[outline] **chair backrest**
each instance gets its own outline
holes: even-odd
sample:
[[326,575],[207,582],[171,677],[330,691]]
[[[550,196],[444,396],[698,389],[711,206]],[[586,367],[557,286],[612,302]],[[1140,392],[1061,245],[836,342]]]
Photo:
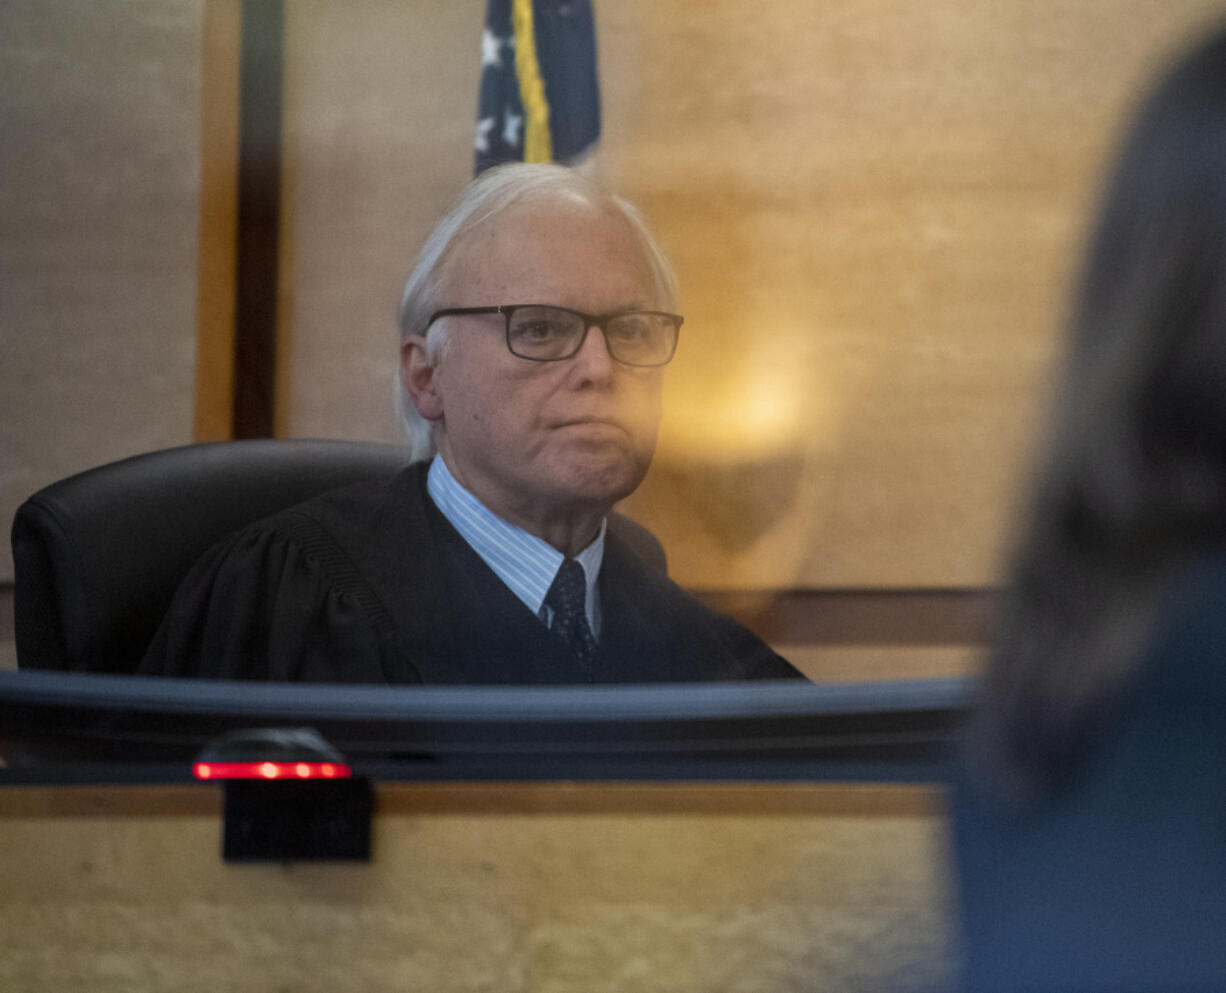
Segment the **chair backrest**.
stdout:
[[77,474],[47,487],[30,497],[18,510],[11,530],[15,569],[14,616],[18,667],[130,673],[137,666],[183,576],[206,550],[230,532],[326,490],[362,480],[391,476],[408,462],[407,450],[402,446],[325,440],[255,440],[198,444],[139,455]]
[[[365,480],[390,477],[407,464],[408,452],[402,446],[332,440],[253,440],[192,445],[135,456],[74,475],[36,492],[18,509],[11,532],[15,567],[14,614],[18,665],[22,668],[128,673],[138,665],[180,583],[195,561],[217,541],[246,525],[327,490]],[[650,532],[626,518],[612,514],[609,526],[655,569],[667,571],[663,548]]]

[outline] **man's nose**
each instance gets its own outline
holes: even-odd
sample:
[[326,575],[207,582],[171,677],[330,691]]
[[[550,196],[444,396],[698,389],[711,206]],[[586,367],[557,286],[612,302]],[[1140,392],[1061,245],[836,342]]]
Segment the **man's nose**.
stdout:
[[585,331],[585,337],[578,352],[575,356],[575,362],[582,366],[585,373],[594,378],[605,378],[611,376],[615,368],[616,364],[609,350],[606,338],[600,327],[595,324],[589,324]]

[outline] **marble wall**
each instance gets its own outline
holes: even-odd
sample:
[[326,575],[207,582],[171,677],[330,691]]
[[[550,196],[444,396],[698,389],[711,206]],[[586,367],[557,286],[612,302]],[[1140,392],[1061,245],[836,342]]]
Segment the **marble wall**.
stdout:
[[[195,346],[196,255],[200,165],[199,118],[201,0],[12,0],[0,6],[0,313],[0,518],[5,536],[18,503],[36,489],[68,474],[130,454],[190,442]],[[13,577],[8,540],[0,548],[0,583]]]
[[[1017,0],[993,5],[971,0],[844,0],[840,2],[597,0],[605,136],[594,168],[646,211],[677,263],[686,318],[679,353],[667,374],[665,423],[656,463],[628,510],[662,536],[678,581],[707,588],[856,588],[977,587],[992,584],[1058,336],[1064,296],[1102,167],[1123,111],[1166,54],[1221,4],[1195,0],[1156,4],[1149,0]],[[285,313],[279,429],[288,434],[396,438],[390,395],[397,293],[429,224],[469,175],[481,0],[336,4],[291,2],[287,22]]]
[[[1131,96],[1178,42],[1222,7],[1217,0],[1017,0],[1001,5],[965,0],[841,0],[837,2],[596,0],[605,127],[596,170],[645,209],[679,266],[686,328],[668,379],[666,419],[655,468],[627,509],[663,537],[676,579],[708,589],[978,587],[992,584],[1058,338],[1062,303],[1104,160]],[[225,67],[201,55],[205,13],[232,0],[13,0],[0,8],[0,279],[0,516],[45,482],[123,455],[191,440],[196,349],[197,256],[201,194],[201,105]],[[286,6],[285,125],[278,434],[393,440],[394,311],[401,283],[432,220],[470,174],[482,0],[289,0]],[[0,551],[0,583],[12,576],[7,547]]]

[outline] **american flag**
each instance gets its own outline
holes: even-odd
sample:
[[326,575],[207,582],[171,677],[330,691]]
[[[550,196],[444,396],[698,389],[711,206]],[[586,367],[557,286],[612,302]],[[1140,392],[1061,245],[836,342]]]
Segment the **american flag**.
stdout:
[[600,132],[600,104],[591,0],[487,0],[487,16],[481,44],[482,70],[475,140],[475,173],[506,161],[540,161],[575,162],[597,143]]

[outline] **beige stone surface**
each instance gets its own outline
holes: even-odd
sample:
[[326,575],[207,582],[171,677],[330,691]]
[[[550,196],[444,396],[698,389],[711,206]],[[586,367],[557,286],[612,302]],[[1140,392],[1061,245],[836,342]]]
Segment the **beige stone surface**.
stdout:
[[[38,488],[64,476],[129,454],[190,441],[195,341],[196,243],[199,189],[199,25],[203,0],[11,0],[0,5],[0,334],[0,531],[5,537],[18,504]],[[8,537],[0,542],[0,581],[13,578]]]
[[1219,4],[1044,0],[987,4],[964,0],[809,3],[767,0],[748,11],[735,0],[702,5],[623,3],[605,6],[604,54],[612,64],[634,69],[608,78],[607,169],[659,225],[681,268],[687,323],[672,377],[661,450],[646,487],[629,502],[632,512],[665,536],[676,577],[689,585],[852,587],[991,584],[1053,352],[1066,286],[1118,116],[1163,52]]
[[[1221,7],[1219,0],[1009,0],[847,0],[618,1],[596,3],[605,120],[598,172],[645,209],[679,266],[687,321],[668,380],[665,425],[656,466],[628,509],[662,535],[681,583],[711,588],[976,586],[992,584],[1057,338],[1064,295],[1105,155],[1130,96],[1177,41]],[[469,175],[481,0],[405,4],[368,0],[350,5],[292,4],[288,38],[289,283],[289,364],[280,424],[286,433],[395,438],[388,391],[395,299],[411,257],[435,215]]]
[[402,434],[393,408],[398,336],[395,320],[400,291],[422,239],[445,206],[471,177],[480,41],[485,6],[482,0],[414,0],[413,4],[381,0],[297,0],[287,6],[285,56],[284,168],[278,434],[400,441]]
[[220,861],[218,812],[189,788],[153,790],[126,811],[113,790],[62,790],[40,797],[0,791],[0,874],[6,897],[0,904],[0,988],[28,991],[261,990],[471,991],[745,993],[799,991],[924,991],[941,989],[953,973],[940,797],[926,789],[872,787],[619,787],[561,785],[551,787],[382,787],[371,865],[226,865]]
[[[994,5],[968,0],[761,1],[622,0],[596,3],[606,131],[598,166],[610,183],[644,206],[679,264],[687,322],[671,380],[660,458],[630,510],[662,534],[681,582],[706,587],[981,585],[991,583],[1056,342],[1062,300],[1104,158],[1129,97],[1178,41],[1221,8],[1220,0],[1014,0]],[[36,487],[89,465],[190,437],[199,174],[200,0],[13,0],[0,9],[0,278],[0,518]],[[287,9],[282,392],[279,429],[283,434],[395,439],[391,404],[392,318],[401,281],[429,224],[470,173],[482,0],[295,0]],[[0,546],[0,580],[12,574],[6,545]]]

